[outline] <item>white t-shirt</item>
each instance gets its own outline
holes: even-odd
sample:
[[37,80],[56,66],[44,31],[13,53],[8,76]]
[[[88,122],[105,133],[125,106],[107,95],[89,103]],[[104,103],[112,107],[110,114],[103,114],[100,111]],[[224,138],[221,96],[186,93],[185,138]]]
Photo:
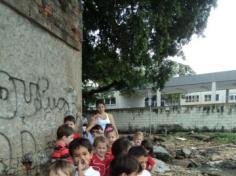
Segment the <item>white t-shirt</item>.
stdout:
[[95,170],[90,166],[89,168],[84,171],[84,175],[87,176],[100,176],[100,173],[99,172]]
[[147,170],[143,170],[138,176],[151,176],[151,173],[148,171]]
[[[87,176],[100,176],[100,173],[99,172],[95,170],[90,166],[89,168],[83,171],[84,175]],[[79,176],[78,171],[77,173],[76,171],[75,176]]]

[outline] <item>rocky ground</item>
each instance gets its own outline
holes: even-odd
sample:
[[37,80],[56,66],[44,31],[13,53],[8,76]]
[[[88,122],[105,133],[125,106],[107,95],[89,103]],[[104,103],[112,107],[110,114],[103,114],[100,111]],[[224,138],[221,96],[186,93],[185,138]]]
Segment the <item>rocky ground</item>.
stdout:
[[149,138],[155,143],[154,148],[155,158],[157,158],[158,166],[156,170],[153,174],[155,176],[219,176],[236,176],[236,146],[233,142],[225,144],[219,144],[219,141],[215,140],[215,137],[203,134],[197,134],[193,133],[186,133],[166,135],[145,135]]

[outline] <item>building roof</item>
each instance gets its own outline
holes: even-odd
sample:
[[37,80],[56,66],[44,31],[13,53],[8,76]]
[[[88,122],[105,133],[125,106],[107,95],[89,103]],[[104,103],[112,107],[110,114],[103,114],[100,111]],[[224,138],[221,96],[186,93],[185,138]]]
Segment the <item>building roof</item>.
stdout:
[[191,75],[178,77],[172,78],[165,84],[165,88],[162,91],[162,93],[188,93],[193,92],[210,91],[212,88],[212,82],[216,82],[216,90],[232,89],[236,89],[236,70],[231,70],[233,71],[227,71],[211,73],[203,74]]

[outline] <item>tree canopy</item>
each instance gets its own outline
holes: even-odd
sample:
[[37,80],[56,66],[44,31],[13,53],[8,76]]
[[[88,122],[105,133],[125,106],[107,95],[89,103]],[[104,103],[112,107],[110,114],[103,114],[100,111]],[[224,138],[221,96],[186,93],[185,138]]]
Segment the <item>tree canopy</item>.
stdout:
[[[155,89],[159,88],[162,89],[166,81],[172,76],[176,74],[188,74],[194,72],[189,66],[177,63],[168,58],[176,55],[183,56],[182,46],[189,42],[193,34],[201,36],[206,26],[211,9],[216,6],[216,0],[83,0],[83,47],[82,54],[83,62],[82,66],[83,96],[87,97],[97,93],[106,91],[111,89],[116,90],[130,90],[134,88],[144,87],[151,84]],[[96,83],[97,86],[91,88],[90,83]]]

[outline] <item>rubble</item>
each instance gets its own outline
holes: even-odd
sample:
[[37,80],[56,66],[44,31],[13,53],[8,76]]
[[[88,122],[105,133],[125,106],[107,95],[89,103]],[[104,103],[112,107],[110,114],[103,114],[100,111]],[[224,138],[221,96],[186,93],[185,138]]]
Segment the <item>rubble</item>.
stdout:
[[156,175],[161,176],[224,176],[235,176],[236,170],[236,144],[229,144],[219,145],[214,142],[214,137],[209,136],[200,134],[191,133],[184,137],[166,136],[158,137],[152,136],[152,139],[156,139],[154,143],[160,138],[164,140],[158,142],[160,143],[154,146],[154,156],[158,159],[156,171],[151,175],[156,176]]

